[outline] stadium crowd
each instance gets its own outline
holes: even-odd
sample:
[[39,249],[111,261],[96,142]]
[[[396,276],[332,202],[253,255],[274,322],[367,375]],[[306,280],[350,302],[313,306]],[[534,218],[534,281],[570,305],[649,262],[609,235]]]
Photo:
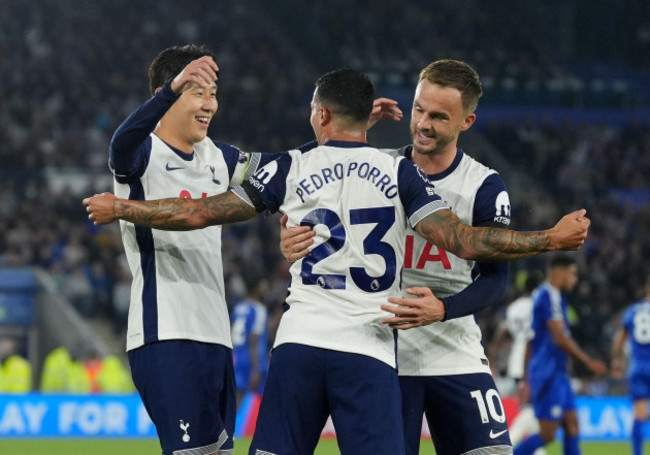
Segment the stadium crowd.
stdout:
[[[279,151],[311,140],[306,108],[320,56],[310,54],[282,28],[261,2],[252,0],[220,3],[201,1],[183,3],[146,1],[78,2],[71,0],[41,0],[37,9],[30,2],[7,2],[0,17],[0,146],[0,199],[0,267],[34,265],[50,270],[62,291],[85,317],[112,317],[118,334],[126,328],[130,280],[117,225],[97,229],[88,223],[79,196],[98,191],[93,179],[109,174],[106,165],[108,141],[120,121],[146,96],[146,63],[166,45],[199,41],[215,49],[219,57],[219,112],[213,122],[210,135],[248,150]],[[512,211],[515,229],[539,229],[568,211],[584,206],[593,221],[589,239],[580,256],[581,283],[570,297],[577,319],[573,335],[587,349],[607,359],[619,315],[624,307],[642,295],[644,281],[650,274],[650,238],[650,194],[646,176],[650,174],[650,121],[622,125],[537,122],[518,120],[487,123],[480,131],[482,138],[540,187],[539,193],[512,186],[503,174],[511,194],[520,195]],[[490,89],[512,78],[519,87],[552,86],[555,79],[576,85],[580,73],[566,63],[579,51],[555,53],[560,38],[542,22],[531,22],[534,11],[511,0],[500,8],[516,8],[520,16],[479,10],[476,2],[443,2],[434,15],[423,0],[377,8],[368,1],[353,3],[336,0],[315,3],[310,13],[321,40],[343,43],[330,62],[361,68],[375,75],[380,82],[410,85],[416,72],[435,55],[466,60],[477,68],[487,91],[485,100],[509,101]],[[266,301],[279,312],[286,287],[288,265],[278,251],[278,217],[263,217],[223,229],[223,257],[228,300],[231,305],[246,294],[243,275],[252,270],[274,276]],[[505,304],[518,294],[515,277],[531,268],[544,269],[544,257],[512,264],[512,282],[502,306],[486,310],[479,318],[487,341],[500,322]],[[643,22],[644,15],[628,11],[632,35],[624,60],[642,72],[649,64],[637,58],[650,47],[650,24]],[[49,186],[48,173],[71,169],[88,177],[88,186],[78,194],[70,187],[59,189]],[[540,105],[552,99],[540,93]],[[572,11],[562,8],[568,21]],[[128,8],[129,15],[116,14]],[[576,9],[581,2],[569,2]]]
[[[435,7],[429,1],[385,2],[379,9],[372,0],[349,2],[344,0],[322,1],[306,4],[297,0],[290,0],[291,9],[301,11],[302,22],[317,33],[310,39],[321,40],[319,48],[334,54],[330,59],[343,65],[362,69],[389,85],[410,87],[423,62],[431,59],[431,55],[469,61],[481,76],[485,92],[484,102],[533,105],[556,104],[571,106],[610,106],[623,107],[638,105],[641,93],[647,102],[649,94],[646,85],[648,65],[646,56],[650,48],[650,28],[647,4],[618,1],[619,9],[610,2],[552,1],[532,5],[514,1],[504,1],[487,4],[478,0],[468,0],[457,2],[436,2]],[[605,28],[616,31],[617,40],[605,39],[599,31]],[[618,61],[616,66],[598,64],[603,60]],[[645,70],[645,79],[639,79],[636,70]]]

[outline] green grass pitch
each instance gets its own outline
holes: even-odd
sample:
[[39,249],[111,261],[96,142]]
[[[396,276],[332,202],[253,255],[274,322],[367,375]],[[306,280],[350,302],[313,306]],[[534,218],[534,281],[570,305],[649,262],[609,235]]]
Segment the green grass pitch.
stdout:
[[[0,455],[71,455],[82,454],[105,455],[125,455],[129,454],[146,455],[160,455],[161,451],[157,440],[149,439],[34,439],[30,440],[0,439]],[[583,455],[606,455],[630,453],[631,448],[628,443],[582,442],[581,446]],[[340,455],[335,440],[323,439],[315,452],[315,455]],[[234,455],[246,455],[250,440],[242,440],[236,442]],[[419,455],[436,455],[429,440],[424,441]],[[562,455],[561,445],[556,442],[547,449],[548,455]],[[645,451],[650,451],[650,443],[646,443]]]

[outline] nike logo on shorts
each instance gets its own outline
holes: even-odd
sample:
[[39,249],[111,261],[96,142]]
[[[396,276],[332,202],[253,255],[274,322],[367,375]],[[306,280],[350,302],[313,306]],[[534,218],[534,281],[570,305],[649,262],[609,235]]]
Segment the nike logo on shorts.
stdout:
[[494,433],[494,430],[491,429],[489,434],[489,438],[494,439],[502,435],[508,431],[508,429]]

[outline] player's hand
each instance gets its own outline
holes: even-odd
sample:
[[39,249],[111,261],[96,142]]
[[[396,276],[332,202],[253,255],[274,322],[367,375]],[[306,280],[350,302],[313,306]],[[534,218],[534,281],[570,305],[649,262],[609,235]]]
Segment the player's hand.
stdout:
[[191,87],[197,85],[202,87],[213,85],[218,78],[217,72],[220,70],[213,58],[209,56],[204,56],[189,63],[171,82],[171,88],[174,93],[179,94]]
[[310,250],[308,249],[314,242],[313,238],[317,233],[309,226],[299,226],[287,228],[288,215],[284,214],[280,219],[281,229],[281,235],[280,250],[287,261],[294,262],[306,256]]
[[552,235],[552,245],[554,250],[577,250],[584,244],[590,223],[590,221],[586,216],[586,210],[582,209],[566,215],[551,229]]
[[381,309],[394,314],[396,316],[383,319],[381,322],[388,325],[392,328],[401,329],[407,329],[415,327],[424,326],[442,320],[445,315],[445,309],[442,301],[435,297],[431,290],[427,287],[416,287],[406,289],[406,293],[416,296],[418,298],[406,298],[390,297],[388,301],[398,306],[385,304],[381,306]]
[[88,219],[92,221],[94,225],[98,225],[109,224],[117,219],[114,206],[117,197],[108,191],[107,192],[83,199],[82,203],[86,208],[89,214]]
[[602,376],[606,374],[607,372],[607,367],[605,363],[599,360],[594,359],[590,359],[586,365],[594,374],[598,376]]
[[398,102],[394,100],[386,98],[378,98],[373,102],[373,106],[368,123],[368,129],[371,129],[380,119],[387,118],[397,121],[401,120],[403,116],[402,110],[398,107]]

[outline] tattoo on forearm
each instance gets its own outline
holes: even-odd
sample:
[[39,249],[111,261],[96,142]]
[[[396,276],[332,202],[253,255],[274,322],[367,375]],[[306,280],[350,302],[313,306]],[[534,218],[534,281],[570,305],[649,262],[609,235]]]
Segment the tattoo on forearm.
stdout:
[[228,192],[216,196],[200,199],[165,199],[149,201],[120,201],[121,211],[120,218],[139,225],[166,230],[188,230],[201,228],[213,225],[240,221],[252,218],[256,213],[254,208],[232,193]]
[[493,227],[471,227],[464,224],[457,216],[445,211],[438,211],[426,218],[416,226],[420,234],[442,248],[462,257],[469,257],[486,260],[510,260],[528,257],[550,249],[550,239],[547,233],[542,231],[526,232],[515,231]]

